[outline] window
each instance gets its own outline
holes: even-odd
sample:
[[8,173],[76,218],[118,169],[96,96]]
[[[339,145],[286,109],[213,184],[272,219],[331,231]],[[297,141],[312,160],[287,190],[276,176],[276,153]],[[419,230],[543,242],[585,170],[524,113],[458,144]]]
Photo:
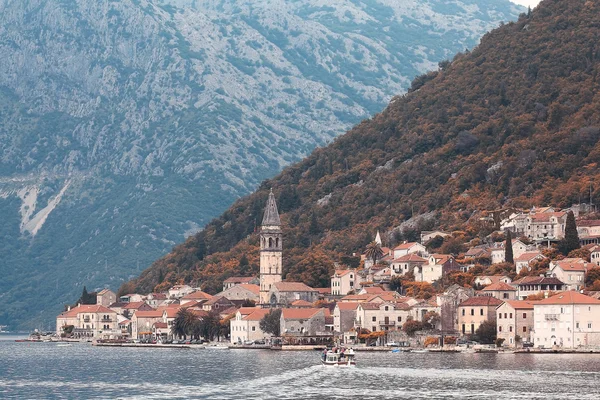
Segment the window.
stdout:
[[580,327],[579,322],[576,322],[576,329],[579,329]]
[[475,332],[474,324],[471,324],[471,334],[474,334]]
[[373,316],[372,319],[373,322],[376,322],[376,316]]
[[402,317],[400,316],[398,316],[397,319],[398,322],[402,322]]
[[384,309],[386,310],[384,311],[389,311],[389,307],[387,306],[386,305]]
[[527,315],[525,312],[524,312],[522,316],[523,319],[526,319]]
[[507,313],[504,313],[504,318],[507,318]]
[[465,316],[465,309],[462,309],[462,316]]
[[484,310],[482,307],[480,310],[480,315],[483,316],[484,314]]
[[504,299],[508,299],[509,298],[509,294],[508,293],[504,293],[503,296]]
[[523,326],[523,331],[524,333],[527,332],[527,327],[525,326]]
[[499,313],[498,315],[498,319],[502,319],[502,313]]
[[502,332],[502,326],[498,326],[498,332]]
[[256,331],[256,327],[254,325],[252,328],[252,331]]
[[471,312],[472,317],[474,315],[475,315],[474,309],[472,307]]
[[592,323],[588,323],[588,329],[592,329]]
[[509,318],[513,319],[511,318],[513,318],[513,314],[511,312],[509,315]]
[[372,332],[375,332],[376,330],[376,326],[373,326],[372,328]]
[[509,332],[513,332],[513,327],[511,326],[509,326]]

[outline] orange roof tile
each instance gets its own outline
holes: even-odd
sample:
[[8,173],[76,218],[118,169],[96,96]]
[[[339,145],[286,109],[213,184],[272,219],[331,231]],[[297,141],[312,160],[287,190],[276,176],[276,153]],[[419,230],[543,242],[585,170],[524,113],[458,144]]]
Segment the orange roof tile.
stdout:
[[337,308],[343,311],[350,310],[356,310],[359,304],[362,304],[358,302],[338,302],[336,305]]
[[325,309],[319,308],[283,308],[282,311],[282,317],[285,319],[308,319],[312,317],[318,313],[323,311]]
[[533,305],[537,303],[537,301],[535,301],[515,300],[507,300],[504,302],[512,307],[512,308],[517,309],[534,309]]
[[393,260],[393,262],[408,262],[423,263],[427,262],[427,260],[413,253],[410,253]]
[[576,291],[568,291],[566,292],[562,292],[548,298],[539,301],[535,304],[545,305],[550,304],[550,305],[571,304],[600,304],[600,300],[587,296]]
[[224,283],[237,283],[239,284],[246,283],[246,284],[258,278],[254,277],[230,277],[225,280]]
[[545,258],[539,251],[536,251],[532,252],[526,252],[522,254],[513,261],[517,262],[529,262],[534,259],[541,256]]
[[499,306],[504,302],[491,296],[476,296],[468,299],[459,304],[459,307],[468,306]]
[[213,296],[209,294],[202,291],[197,291],[192,293],[183,296],[184,301],[185,300],[210,300]]
[[256,295],[259,295],[260,293],[260,288],[258,285],[254,284],[248,284],[244,283],[244,284],[237,285],[251,292]]
[[265,315],[269,313],[270,310],[268,309],[257,308],[257,309],[243,318],[244,320],[255,321],[259,321],[263,319]]
[[408,243],[404,243],[400,244],[393,249],[395,250],[407,250],[414,246],[420,244],[415,242],[414,242],[410,242]]
[[482,290],[484,291],[518,291],[514,287],[508,284],[501,281],[500,282],[494,283],[487,286]]
[[312,303],[304,300],[299,299],[301,300],[296,300],[290,304],[293,306],[296,307],[312,307]]
[[159,318],[163,316],[163,312],[159,310],[145,311],[136,310],[134,314],[134,317],[139,318]]
[[283,292],[312,292],[317,291],[303,283],[299,282],[278,282],[273,285],[278,291]]

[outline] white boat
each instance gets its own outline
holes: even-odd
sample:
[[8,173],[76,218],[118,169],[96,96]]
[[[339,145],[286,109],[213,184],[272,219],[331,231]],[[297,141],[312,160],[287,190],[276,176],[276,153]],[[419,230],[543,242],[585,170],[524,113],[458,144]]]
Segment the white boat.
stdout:
[[216,344],[214,345],[208,345],[204,347],[205,349],[222,350],[228,350],[229,348],[228,346],[220,344]]
[[356,366],[354,350],[350,349],[345,351],[339,352],[328,351],[322,354],[321,361],[323,365],[331,367],[352,367]]

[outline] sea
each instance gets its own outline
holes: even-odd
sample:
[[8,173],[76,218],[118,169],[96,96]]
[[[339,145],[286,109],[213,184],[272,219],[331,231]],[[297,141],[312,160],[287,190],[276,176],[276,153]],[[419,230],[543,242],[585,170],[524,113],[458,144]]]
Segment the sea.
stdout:
[[598,399],[598,383],[600,379],[600,354],[466,354],[358,352],[356,368],[329,368],[320,365],[319,352],[307,351],[117,348],[95,347],[88,343],[60,346],[56,343],[17,343],[14,336],[0,334],[0,399],[504,399]]

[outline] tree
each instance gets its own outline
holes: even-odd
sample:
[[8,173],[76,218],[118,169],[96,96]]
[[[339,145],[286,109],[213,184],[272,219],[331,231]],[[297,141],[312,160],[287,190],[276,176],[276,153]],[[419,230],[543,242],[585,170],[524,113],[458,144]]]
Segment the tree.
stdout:
[[179,337],[187,338],[188,335],[194,335],[198,337],[201,336],[199,320],[195,313],[191,310],[186,308],[181,308],[177,313],[171,329],[172,334]]
[[506,234],[505,251],[505,262],[512,264],[514,264],[514,258],[512,244],[512,233],[509,229]]
[[579,238],[578,236],[576,223],[574,215],[572,211],[568,211],[565,228],[565,235],[563,239],[559,242],[559,249],[562,254],[567,255],[572,251],[580,248]]
[[587,271],[585,278],[585,287],[589,290],[592,286],[596,286],[595,283],[600,280],[600,267],[593,267]]
[[280,329],[281,309],[271,309],[261,320],[259,323],[260,329],[264,332],[269,333],[276,337],[280,336]]
[[497,334],[496,333],[497,328],[495,319],[494,321],[486,320],[479,326],[475,333],[476,340],[483,344],[492,344],[495,342]]
[[407,320],[402,327],[402,330],[409,336],[414,336],[416,332],[422,330],[424,325],[420,322],[415,320]]
[[377,264],[377,260],[379,260],[383,255],[383,251],[378,243],[374,241],[373,241],[367,245],[365,253],[366,258],[372,260],[373,264],[373,265]]

